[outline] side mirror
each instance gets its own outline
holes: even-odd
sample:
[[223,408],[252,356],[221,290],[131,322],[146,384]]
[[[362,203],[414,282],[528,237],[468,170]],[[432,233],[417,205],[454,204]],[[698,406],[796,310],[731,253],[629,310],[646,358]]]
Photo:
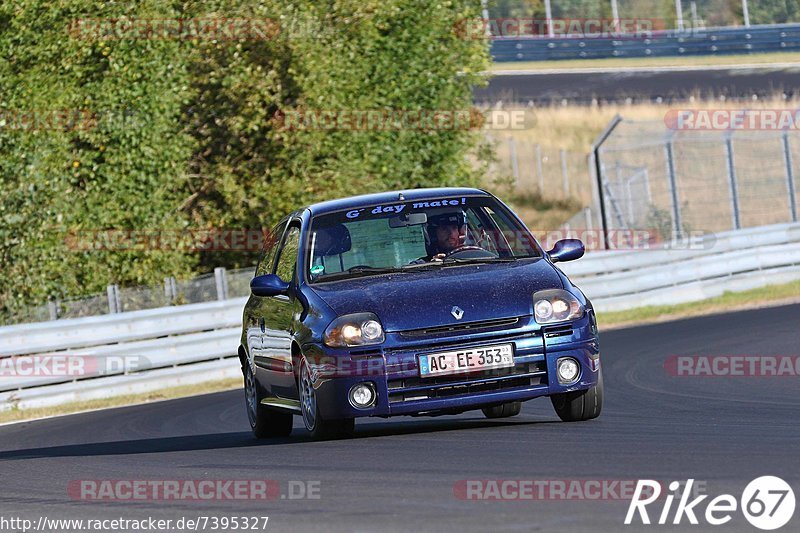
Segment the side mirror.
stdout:
[[268,297],[286,294],[288,293],[289,283],[285,282],[276,274],[265,274],[267,275],[256,276],[251,280],[250,285],[251,291],[253,295],[263,297]]
[[553,263],[575,260],[581,258],[584,254],[585,248],[582,242],[578,239],[564,239],[556,242],[553,248],[549,251],[547,253]]

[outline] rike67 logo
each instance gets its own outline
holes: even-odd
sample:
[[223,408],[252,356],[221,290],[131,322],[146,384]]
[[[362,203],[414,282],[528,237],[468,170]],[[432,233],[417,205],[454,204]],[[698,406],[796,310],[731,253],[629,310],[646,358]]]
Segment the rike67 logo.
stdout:
[[[675,481],[669,484],[669,491],[663,499],[663,506],[658,514],[652,517],[660,526],[670,523],[677,525],[685,518],[692,525],[700,524],[698,517],[710,525],[722,525],[730,522],[739,509],[750,524],[761,530],[775,530],[785,525],[792,519],[796,503],[794,493],[790,485],[780,478],[772,476],[764,476],[751,481],[744,490],[739,501],[733,495],[725,494],[715,497],[706,503],[704,513],[701,505],[709,495],[701,495],[690,500],[694,479],[689,479],[685,484]],[[648,512],[648,506],[662,499],[662,488],[659,482],[652,480],[639,480],[623,524],[630,525],[640,520],[642,524],[648,525],[652,523],[651,516]],[[677,498],[678,502],[673,511],[673,503]],[[677,492],[684,486],[682,493]],[[651,512],[659,510],[651,508]]]

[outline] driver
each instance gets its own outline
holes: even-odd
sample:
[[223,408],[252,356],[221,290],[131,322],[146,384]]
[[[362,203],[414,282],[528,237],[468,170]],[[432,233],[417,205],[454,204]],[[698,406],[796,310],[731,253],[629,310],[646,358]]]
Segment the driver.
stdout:
[[419,260],[421,261],[440,261],[444,259],[447,254],[460,247],[464,246],[466,238],[467,223],[465,213],[461,211],[459,212],[448,213],[429,216],[427,223],[427,232],[430,244],[426,247],[429,255]]

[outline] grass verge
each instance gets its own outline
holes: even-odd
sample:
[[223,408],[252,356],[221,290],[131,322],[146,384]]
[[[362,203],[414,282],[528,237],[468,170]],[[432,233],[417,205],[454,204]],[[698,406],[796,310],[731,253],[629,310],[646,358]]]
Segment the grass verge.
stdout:
[[717,66],[728,65],[732,66],[756,64],[761,65],[800,62],[800,53],[794,52],[778,52],[772,53],[729,55],[670,57],[583,59],[545,61],[501,62],[493,63],[489,72],[512,70],[531,71],[557,69],[622,68],[666,67],[677,66]]
[[0,423],[5,423],[47,417],[76,413],[86,411],[140,404],[163,400],[180,398],[242,388],[242,379],[234,378],[192,385],[179,386],[140,394],[123,395],[102,399],[75,402],[51,407],[26,409],[14,409],[0,412]]
[[597,313],[598,324],[601,329],[616,329],[624,327],[669,321],[685,318],[741,310],[795,303],[800,303],[800,280],[790,283],[768,286],[741,292],[726,292],[721,296],[698,302],[672,305],[642,307],[624,311]]

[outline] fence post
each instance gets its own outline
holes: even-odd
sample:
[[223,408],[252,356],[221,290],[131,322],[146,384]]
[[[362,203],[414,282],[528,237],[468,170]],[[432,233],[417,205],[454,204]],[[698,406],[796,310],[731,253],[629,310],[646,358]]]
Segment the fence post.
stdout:
[[563,182],[564,194],[565,197],[569,197],[570,192],[569,189],[569,179],[567,166],[566,153],[565,149],[561,149],[560,152],[561,165]]
[[536,155],[536,167],[539,183],[539,191],[542,196],[544,196],[544,178],[543,174],[542,161],[541,146],[538,144],[535,145]]
[[668,182],[671,198],[674,238],[677,239],[682,239],[682,224],[680,207],[678,197],[674,162],[673,141],[671,136],[665,145],[665,154],[667,169]]
[[612,120],[606,128],[594,142],[592,146],[592,162],[595,170],[594,175],[596,184],[596,188],[602,233],[603,246],[606,250],[610,248],[608,240],[608,225],[603,186],[603,168],[600,150],[602,146],[618,125],[623,119],[618,113]]
[[515,186],[519,186],[519,168],[517,154],[516,145],[515,141],[513,137],[509,137],[508,139],[510,158],[511,159],[512,171]]
[[226,300],[228,297],[228,287],[226,273],[226,269],[223,267],[217,267],[214,271],[216,285],[216,289],[217,295],[218,300]]
[[789,140],[788,131],[784,130],[782,136],[784,157],[786,166],[787,188],[789,196],[790,211],[792,219],[792,222],[797,222],[797,209],[794,182],[793,163]]
[[109,313],[113,314],[121,312],[121,305],[119,297],[118,286],[115,284],[111,284],[107,286],[107,295],[108,301]]
[[733,229],[737,230],[741,228],[737,184],[732,137],[731,133],[726,133],[725,138],[725,147],[727,166],[727,172],[728,176],[731,202]]

